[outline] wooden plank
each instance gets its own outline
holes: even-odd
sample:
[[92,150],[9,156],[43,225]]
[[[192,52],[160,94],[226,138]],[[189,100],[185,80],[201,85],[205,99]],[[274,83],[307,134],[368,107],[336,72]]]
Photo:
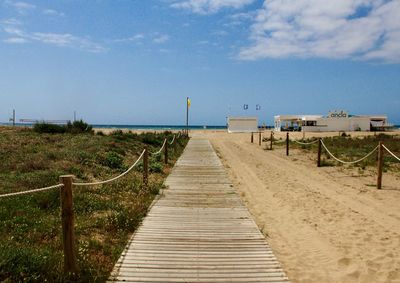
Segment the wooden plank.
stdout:
[[234,189],[218,157],[208,141],[201,138],[193,138],[176,164],[166,182],[167,187],[158,201],[154,205],[130,241],[116,264],[109,282],[248,282],[289,282],[278,261]]

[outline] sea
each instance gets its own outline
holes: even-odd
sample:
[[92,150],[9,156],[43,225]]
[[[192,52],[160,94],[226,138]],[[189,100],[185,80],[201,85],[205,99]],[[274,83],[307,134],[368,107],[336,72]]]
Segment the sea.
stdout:
[[[94,123],[93,128],[106,129],[121,129],[142,130],[179,130],[186,129],[186,125],[108,125],[104,124],[98,125],[100,124],[95,124]],[[190,125],[187,127],[191,130],[220,130],[227,129],[227,127],[225,126],[209,125]]]
[[[136,125],[106,124],[94,124],[90,125],[94,128],[103,129],[120,129],[141,130],[179,130],[186,129],[186,125]],[[226,126],[218,125],[188,125],[189,130],[226,130],[227,128]],[[16,123],[16,126],[32,127],[35,125],[31,123]],[[8,126],[12,124],[8,123],[0,123],[0,125]],[[400,125],[393,125],[396,129],[400,130]],[[266,127],[269,128],[271,127]]]
[[[105,129],[119,129],[142,130],[179,130],[186,129],[186,125],[125,125],[117,124],[119,125],[111,124],[91,124],[92,128]],[[228,128],[226,126],[216,125],[188,125],[189,130],[223,130]],[[16,123],[15,126],[28,127],[32,127],[35,125],[32,123]],[[12,124],[10,123],[0,123],[0,125],[9,126]]]

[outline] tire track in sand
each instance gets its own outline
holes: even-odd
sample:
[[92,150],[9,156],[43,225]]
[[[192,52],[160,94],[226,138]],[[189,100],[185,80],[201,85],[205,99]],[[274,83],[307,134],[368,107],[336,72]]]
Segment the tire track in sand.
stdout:
[[269,241],[293,282],[399,282],[399,248],[400,244],[398,212],[392,211],[393,218],[383,212],[384,204],[368,206],[373,200],[360,201],[356,199],[357,195],[349,190],[345,193],[341,185],[327,178],[314,169],[303,165],[299,165],[244,142],[221,139],[212,139],[213,144],[220,154],[233,180],[237,184],[241,194],[264,234],[271,237]]

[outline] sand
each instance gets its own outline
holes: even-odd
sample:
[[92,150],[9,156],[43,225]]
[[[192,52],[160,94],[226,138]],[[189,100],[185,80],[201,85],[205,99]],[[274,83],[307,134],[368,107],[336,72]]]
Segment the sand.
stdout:
[[[300,151],[291,151],[290,156],[286,158],[284,148],[267,151],[258,146],[258,137],[255,136],[255,144],[250,144],[250,134],[228,134],[223,132],[199,131],[192,134],[207,135],[225,165],[232,181],[254,218],[261,231],[266,235],[268,241],[292,282],[400,282],[400,177],[389,173],[384,173],[383,182],[384,189],[379,191],[374,186],[376,182],[376,171],[366,171],[361,178],[357,171],[346,170],[341,167],[327,167],[317,168],[313,156],[307,155]],[[352,133],[352,135],[363,135],[363,133]],[[325,134],[315,134],[320,137]]]

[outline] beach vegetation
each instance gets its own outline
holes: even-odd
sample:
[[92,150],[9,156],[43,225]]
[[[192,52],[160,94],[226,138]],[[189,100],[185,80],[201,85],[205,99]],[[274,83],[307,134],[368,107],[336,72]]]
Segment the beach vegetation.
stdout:
[[117,153],[113,151],[111,151],[107,153],[103,161],[103,165],[110,167],[108,168],[117,169],[123,169],[124,167],[123,161],[124,163],[123,157],[122,155]]
[[65,125],[54,124],[45,122],[39,122],[35,124],[33,128],[35,132],[40,133],[58,134],[63,133],[79,134],[80,133],[93,133],[93,131],[92,126],[91,126],[82,120],[77,120],[79,121],[69,122]]
[[35,132],[40,133],[49,133],[53,134],[60,133],[64,133],[66,132],[66,128],[65,125],[61,125],[48,123],[43,122],[39,122],[35,124],[33,128]]
[[[170,163],[166,165],[159,159],[150,159],[150,173],[148,189],[143,189],[141,172],[134,170],[117,181],[103,185],[83,187],[74,187],[74,202],[77,252],[79,273],[73,276],[63,274],[63,256],[61,240],[60,202],[58,189],[0,199],[0,282],[105,282],[131,235],[136,229],[155,196],[163,186],[164,179],[185,146],[188,139],[178,139],[176,151],[169,152]],[[15,192],[43,187],[59,183],[59,175],[74,174],[76,182],[89,182],[108,179],[121,173],[137,159],[146,145],[151,152],[157,151],[165,138],[173,139],[168,133],[148,133],[144,135],[118,132],[114,135],[89,135],[85,133],[56,133],[38,132],[33,129],[0,127],[0,194]]]
[[149,163],[149,168],[150,172],[158,173],[162,172],[163,168],[163,164],[160,162],[154,161]]
[[[400,135],[389,135],[383,133],[361,137],[352,137],[344,133],[339,136],[323,138],[323,141],[333,155],[338,158],[345,161],[350,161],[360,159],[369,153],[377,146],[380,141],[394,153],[398,156],[400,156]],[[384,170],[400,171],[400,165],[398,161],[384,150]],[[351,166],[363,168],[364,169],[368,167],[377,167],[377,151],[367,158]],[[318,142],[310,145],[300,145],[294,142],[290,142],[290,148],[297,148],[309,152],[317,152]],[[328,160],[330,165],[341,166],[344,164],[342,164],[336,161],[322,148],[322,158]],[[315,138],[305,139],[304,142],[312,142]]]

